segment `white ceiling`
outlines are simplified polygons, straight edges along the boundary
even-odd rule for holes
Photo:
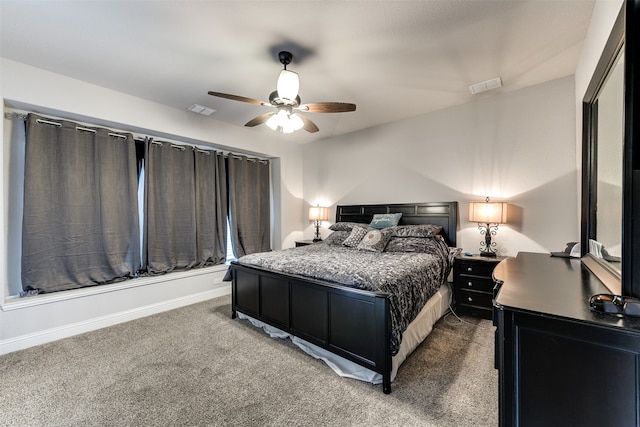
[[[573,74],[594,6],[594,0],[519,0],[329,1],[325,0],[251,1],[235,0],[217,1],[122,1],[0,0],[0,56],[183,110],[195,103],[218,110],[210,119],[240,126],[268,109],[264,107],[208,96],[210,90],[266,100],[274,88],[281,67],[276,53],[286,47],[295,57],[288,69],[299,72],[301,102],[340,101],[358,104],[356,112],[333,114],[306,113],[321,129],[315,135],[302,131],[282,136],[301,142],[334,136],[446,108],[499,92],[510,91]],[[469,85],[500,76],[504,87],[478,95],[470,95]],[[262,124],[245,132],[273,132]]]

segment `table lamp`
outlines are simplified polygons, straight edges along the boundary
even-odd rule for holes
[[[491,202],[488,197],[482,202],[470,202],[469,217],[469,221],[478,223],[481,235],[484,234],[485,238],[484,242],[480,242],[480,255],[487,257],[495,257],[496,253],[495,249],[496,245],[491,236],[496,234],[498,229],[498,224],[502,224],[507,222],[507,202]]]
[[[315,236],[312,242],[317,242],[322,240],[320,237],[320,225],[321,221],[328,221],[328,208],[318,206],[309,208],[309,220],[315,221]]]

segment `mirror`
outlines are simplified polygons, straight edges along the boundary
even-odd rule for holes
[[[597,242],[589,245],[589,253],[602,260],[610,268],[620,275],[622,271],[621,267],[622,245],[622,205],[624,118],[624,57],[622,48],[619,52],[612,68],[609,73],[605,82],[597,97],[597,123],[594,143],[596,154],[594,159],[596,188],[595,190],[594,235],[589,237]]]
[[[583,255],[582,262],[615,294],[622,294],[623,248],[623,190],[624,175],[623,171],[625,130],[625,11],[623,7],[603,51],[583,100],[583,140],[582,213],[582,234],[581,251]]]

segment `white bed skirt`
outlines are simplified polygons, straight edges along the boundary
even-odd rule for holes
[[[410,324],[402,336],[402,341],[398,352],[392,359],[392,366],[391,381],[394,380],[399,367],[432,330],[434,325],[448,310],[451,302],[452,294],[450,285],[446,282],[433,297],[429,299],[419,314]],[[340,376],[377,384],[382,383],[382,375],[371,370],[363,367],[313,344],[244,314],[238,311],[238,318],[249,320],[255,326],[261,328],[272,337],[283,338],[289,338],[301,349],[315,358],[322,360]]]

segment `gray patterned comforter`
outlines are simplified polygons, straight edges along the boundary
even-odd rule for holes
[[[430,297],[434,295],[447,278],[450,270],[452,257],[445,245],[443,249],[434,249],[432,253],[398,252],[376,252],[364,251],[353,248],[319,243],[302,247],[252,254],[241,257],[238,262],[244,265],[256,266],[273,271],[300,275],[370,291],[390,293],[391,337],[392,356],[396,354],[399,348],[403,332],[420,311]]]

